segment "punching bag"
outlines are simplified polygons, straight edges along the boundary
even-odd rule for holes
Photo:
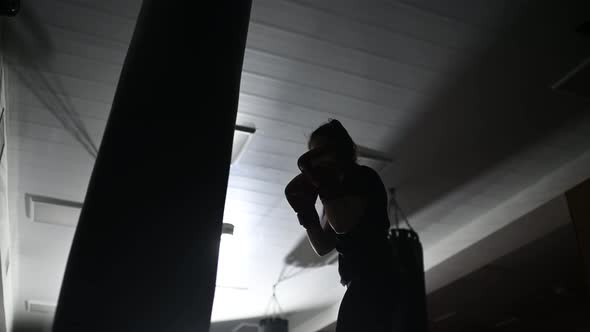
[[[284,319],[278,318],[265,318],[260,321],[259,324],[261,332],[288,332],[288,321]]]
[[[417,233],[413,230],[398,204],[395,198],[395,192],[390,188],[390,208],[394,208],[394,224],[389,233],[389,239],[393,253],[393,257],[397,271],[399,282],[399,290],[396,310],[393,316],[394,324],[394,331],[407,332],[428,332],[428,321],[426,301],[425,276],[423,258],[423,250]],[[408,228],[400,228],[400,219],[404,220]]]

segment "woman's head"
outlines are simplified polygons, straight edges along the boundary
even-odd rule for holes
[[[356,162],[357,156],[356,145],[347,131],[338,120],[333,119],[317,128],[311,135],[308,142],[308,148],[310,149],[328,147],[334,148],[334,152],[339,160],[346,163],[351,162]]]

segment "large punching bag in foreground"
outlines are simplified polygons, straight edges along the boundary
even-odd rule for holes
[[[144,0],[120,79],[112,109],[91,179],[69,257],[52,331],[117,332],[209,331],[219,245],[239,90],[251,0],[182,1]]]

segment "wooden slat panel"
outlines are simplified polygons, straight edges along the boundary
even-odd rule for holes
[[[410,35],[404,34],[374,26],[360,23],[344,15],[336,14],[330,11],[316,9],[313,4],[308,3],[303,5],[297,2],[276,0],[260,0],[253,9],[252,21],[267,24],[324,40],[371,54],[386,57],[395,61],[413,66],[426,68],[437,71],[447,71],[450,61],[457,57],[456,51],[432,42],[416,39]]]
[[[48,127],[63,129],[65,124],[56,117],[55,110],[51,110],[44,107],[28,106],[30,105],[19,104],[19,112],[10,115],[10,121],[16,121],[14,122],[36,124]],[[92,118],[79,116],[75,113],[70,116],[80,119],[85,128],[90,132],[100,136],[104,129],[106,124],[106,120]]]
[[[122,17],[135,20],[137,18],[142,2],[141,0],[127,0],[123,1],[117,0],[103,0],[99,1],[89,0],[59,0],[62,2],[93,9],[98,10],[113,16]]]
[[[101,37],[94,35],[71,30],[55,25],[38,22],[39,26],[45,33],[43,41],[39,41],[35,43],[31,42],[27,47],[37,47],[45,55],[54,52],[59,52],[83,57],[107,63],[122,65],[127,51],[128,45],[127,43],[112,40],[107,37]],[[5,37],[6,46],[17,49],[24,46],[22,38],[29,33],[25,30],[21,32],[20,28],[9,26],[9,29],[15,30],[15,33],[7,33]]]
[[[10,185],[12,191],[16,191],[33,193],[77,201],[83,201],[86,191],[91,170],[72,167],[63,167],[60,169],[48,169],[37,164],[20,162],[12,159],[9,163],[9,170],[12,176],[17,176]],[[24,205],[19,205],[14,208],[24,209]]]
[[[356,99],[296,84],[276,80],[261,76],[244,73],[242,79],[241,92],[262,96],[266,96],[300,106],[338,114],[348,117],[358,116],[367,121],[371,118],[373,123],[384,123],[393,126],[396,124],[396,111],[390,108],[385,107],[373,104]]]
[[[429,86],[439,74],[403,64],[396,63],[390,60],[322,41],[309,38],[295,33],[282,30],[272,27],[264,26],[253,22],[249,29],[248,48],[270,52],[283,56],[288,56],[339,70],[403,88],[421,91],[427,91]]]
[[[80,146],[80,142],[69,132],[67,130],[53,127],[40,125],[24,122],[10,121],[9,126],[9,131],[10,139],[14,139],[19,137],[22,137],[39,140],[75,147]],[[102,133],[94,133],[90,132],[90,137],[95,145],[98,145],[102,136]]]
[[[42,64],[44,69],[48,72],[58,73],[63,75],[93,82],[97,82],[112,85],[116,85],[119,79],[122,65],[115,65],[107,64],[101,61],[92,60],[59,52],[50,52],[46,58],[33,66],[23,63],[21,59],[10,56],[5,57],[7,65],[11,66],[16,69],[17,65],[34,71],[35,67]],[[37,50],[41,52],[45,50]]]
[[[312,109],[249,94],[241,93],[238,121],[249,122],[258,128],[257,135],[261,133],[267,136],[282,139],[286,141],[290,140],[306,144],[307,139],[315,128],[333,118],[339,119],[348,130],[357,143],[371,148],[380,149],[378,142],[389,135],[393,129],[383,123],[369,122],[362,120],[366,115],[355,116],[351,118],[336,113],[316,111]]]
[[[135,20],[109,14],[88,8],[86,8],[59,1],[44,0],[35,2],[35,6],[29,9],[33,9],[37,19],[41,22],[73,31],[108,39],[125,44],[129,44],[135,25]]]
[[[81,79],[62,74],[43,71],[32,70],[28,68],[13,65],[7,68],[11,76],[35,92],[39,91],[53,93],[49,96],[55,98],[55,96],[64,95],[102,103],[111,103],[113,99],[116,86],[110,84],[106,84],[93,80]]]
[[[36,89],[34,92],[23,86],[18,81],[12,80],[11,83],[11,91],[12,91],[10,103],[17,109],[21,107],[21,105],[39,108],[47,108],[45,101],[50,100],[53,98],[65,99],[80,116],[86,118],[98,119],[106,122],[109,112],[110,114],[111,105],[110,103],[91,100],[84,98],[75,97],[70,95],[59,94],[55,94],[49,91]]]
[[[336,13],[349,19],[362,22],[366,24],[375,26],[443,46],[463,50],[467,50],[483,41],[482,36],[486,31],[478,27],[450,19],[419,8],[406,5],[401,1],[361,0],[326,0],[322,1],[304,0],[290,0],[314,8],[319,8],[332,13]]]
[[[330,68],[271,54],[266,52],[247,50],[244,66],[246,72],[317,88],[323,90],[341,94],[376,104],[403,110],[423,96],[415,91],[403,89],[371,80]]]

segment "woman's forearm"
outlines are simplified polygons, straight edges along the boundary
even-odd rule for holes
[[[325,231],[320,223],[317,223],[307,228],[307,234],[310,242],[313,248],[318,255],[322,256],[327,254],[333,250],[335,246],[335,241],[334,237],[329,234]]]

